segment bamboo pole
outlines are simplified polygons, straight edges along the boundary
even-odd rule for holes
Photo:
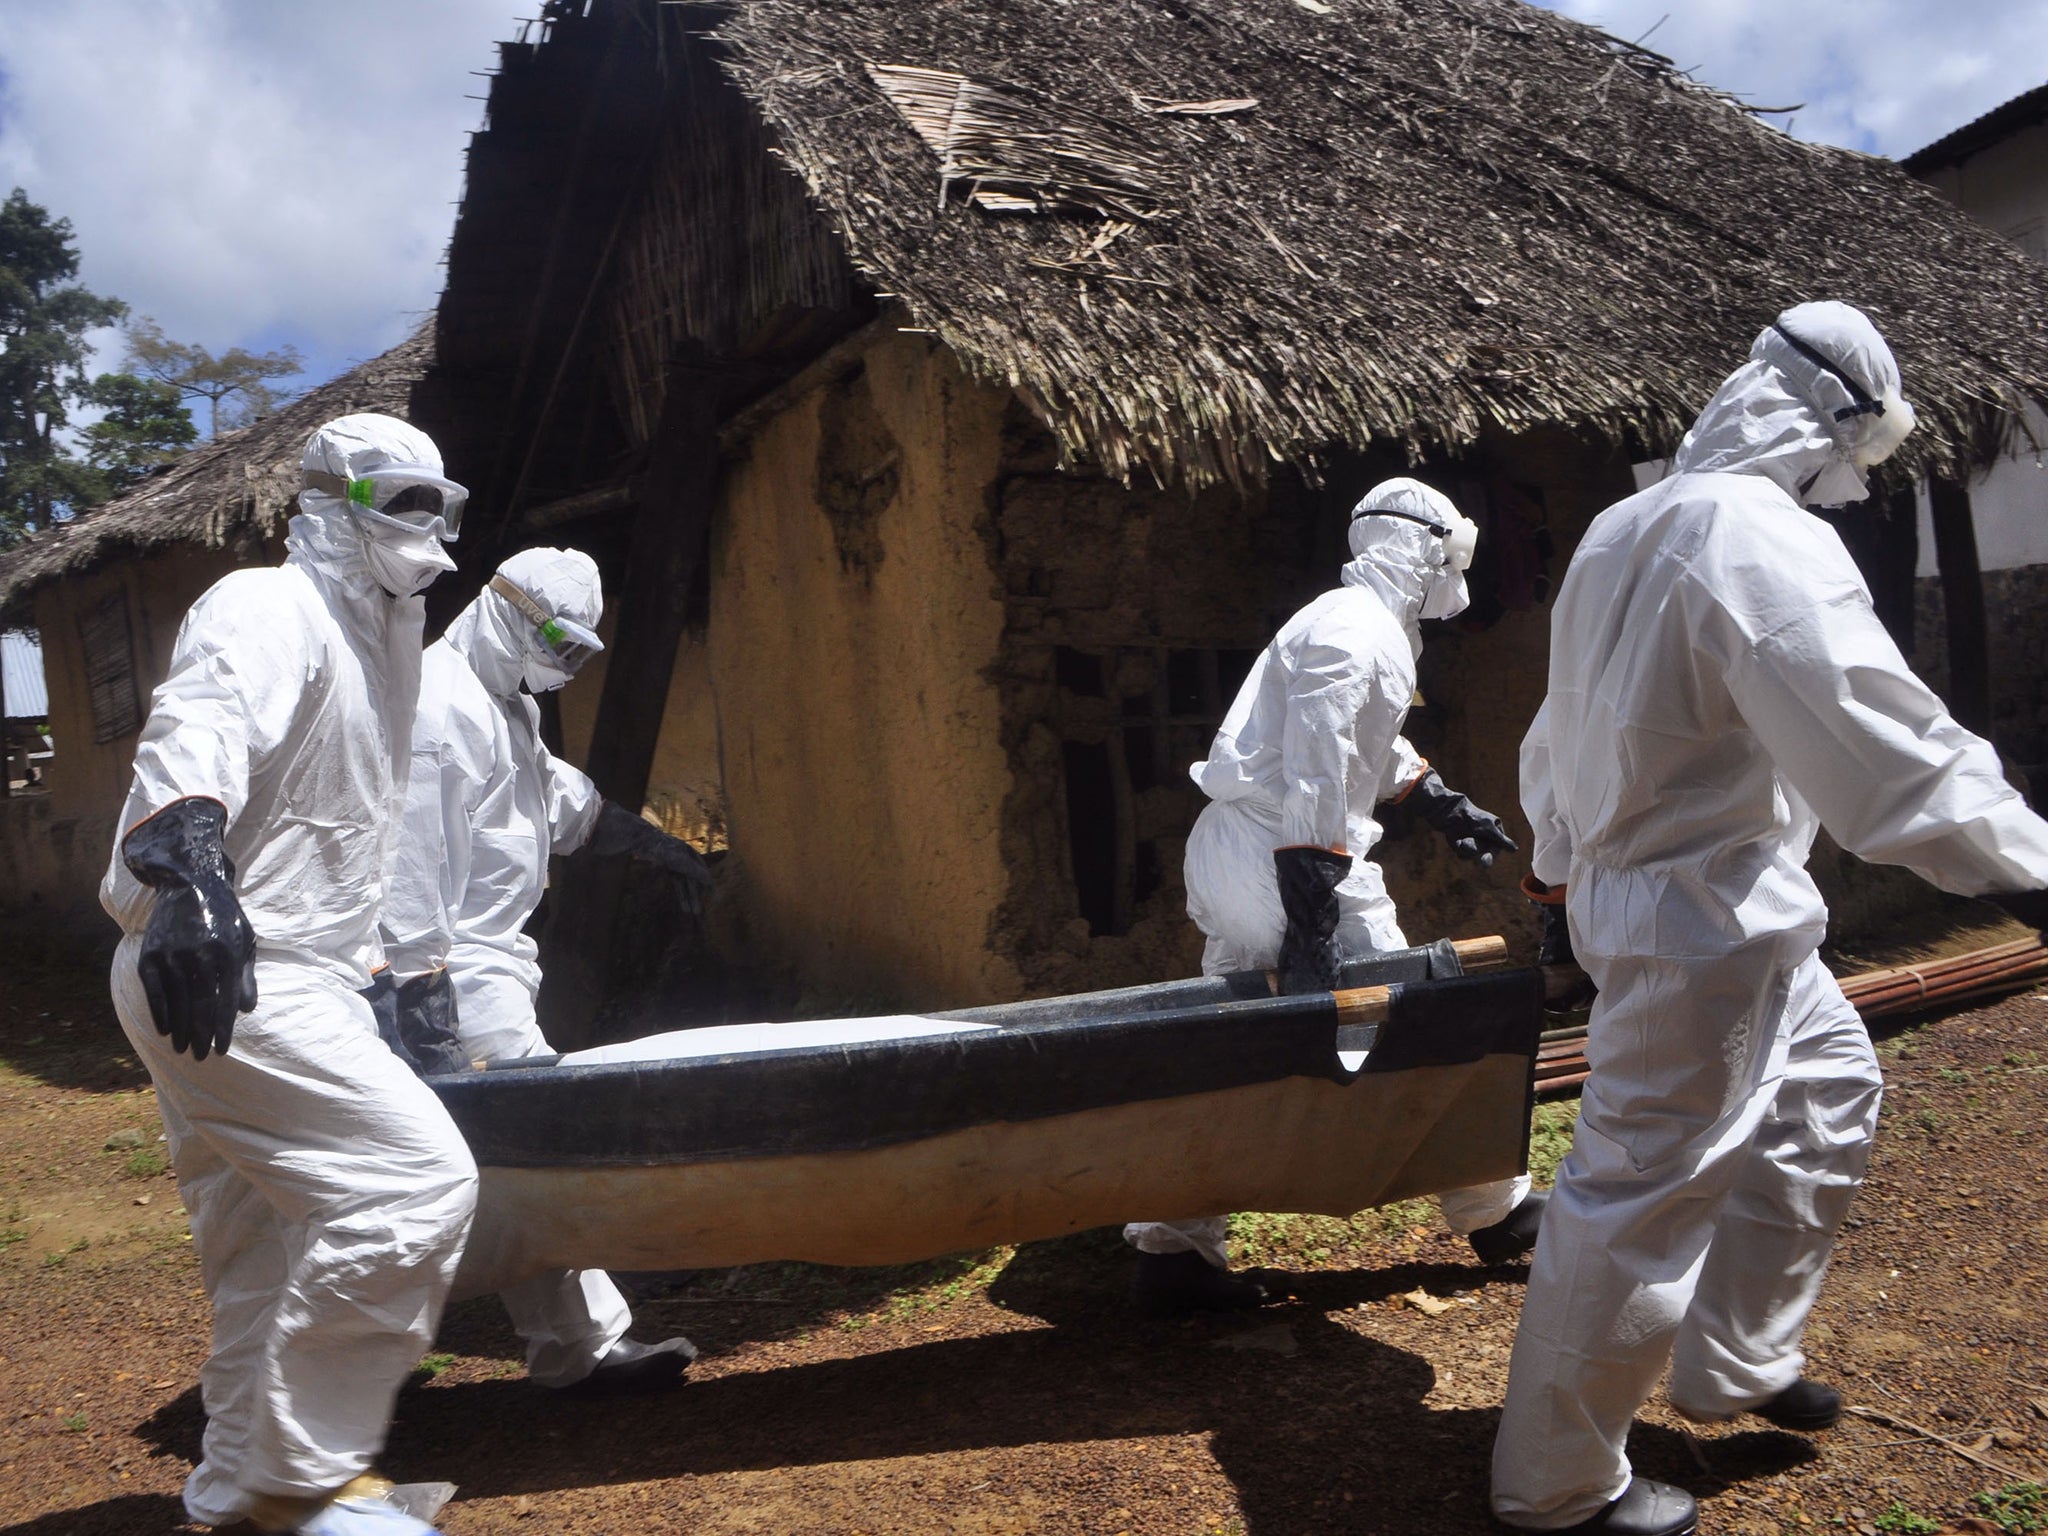
[[[1865,1021],[1989,998],[2048,980],[2048,945],[2039,935],[1921,964],[1877,969],[1840,979],[1843,993]],[[1539,1093],[1551,1093],[1583,1083],[1588,1071],[1584,1057],[1585,1025],[1544,1031],[1534,1073]]]

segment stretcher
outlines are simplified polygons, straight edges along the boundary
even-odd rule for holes
[[[1337,1215],[1524,1172],[1542,1011],[1542,979],[1534,969],[1467,970],[1469,959],[1499,957],[1498,940],[1435,944],[1352,963],[1334,992],[1275,997],[1269,975],[1250,973],[931,1014],[703,1027],[487,1071],[432,1078],[481,1167],[479,1210],[455,1294],[482,1294],[549,1269],[676,1270],[790,1259],[837,1265],[893,1264],[1055,1236],[1129,1219],[1176,1220],[1239,1210]]]

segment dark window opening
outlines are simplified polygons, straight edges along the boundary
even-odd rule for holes
[[[1055,679],[1057,686],[1078,697],[1097,698],[1105,696],[1104,675],[1104,660],[1102,656],[1065,647],[1055,649]]]
[[[1225,711],[1259,652],[1253,649],[1133,647],[1091,651],[1060,646],[1054,654],[1055,727],[1063,738],[1070,861],[1078,908],[1095,937],[1127,934],[1139,910],[1167,886],[1168,860],[1161,844],[1186,834],[1202,801],[1187,775],[1188,766],[1206,755]],[[1177,825],[1171,807],[1184,801],[1185,817]],[[1175,797],[1162,803],[1154,792]]]
[[[1070,741],[1063,743],[1069,840],[1072,869],[1081,914],[1088,922],[1091,936],[1116,933],[1117,816],[1109,749],[1103,745]]]

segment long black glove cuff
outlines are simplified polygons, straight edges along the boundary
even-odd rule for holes
[[[1434,769],[1429,767],[1404,793],[1399,803],[1413,807],[1416,814],[1445,837],[1459,857],[1478,860],[1482,868],[1491,868],[1495,852],[1517,852],[1517,846],[1498,817],[1478,807],[1466,795],[1448,788]]]
[[[2043,934],[2048,934],[2048,889],[2017,892],[1992,894],[1983,898],[2007,912],[2011,917]]]
[[[1544,905],[1540,908],[1543,925],[1538,954],[1539,965],[1576,965],[1570,934],[1566,908],[1562,905]]]
[[[235,870],[223,847],[228,814],[223,803],[207,797],[189,797],[174,801],[130,830],[120,846],[124,862],[138,881],[159,890],[175,884],[193,885],[209,879],[231,891]]]
[[[687,910],[697,913],[712,890],[712,875],[702,855],[690,845],[659,830],[618,803],[606,800],[602,804],[586,848],[592,854],[625,856],[652,865],[678,877],[677,888]]]
[[[471,1062],[459,1036],[457,1003],[450,973],[445,967],[405,979],[397,988],[397,1024],[404,1055],[421,1076],[471,1071]]]
[[[189,796],[172,803],[129,831],[120,846],[124,863],[137,879],[158,892],[138,950],[137,969],[157,1030],[171,1038],[174,1048],[203,1061],[210,1052],[228,1050],[237,1013],[255,1008],[254,934],[233,891],[234,867],[223,846],[228,812],[218,800]]]
[[[1292,846],[1274,849],[1275,872],[1286,924],[1278,959],[1280,990],[1288,994],[1332,990],[1339,979],[1339,962],[1335,938],[1340,909],[1336,892],[1353,863],[1349,854],[1314,846]]]

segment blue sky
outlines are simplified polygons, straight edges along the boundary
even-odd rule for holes
[[[397,342],[435,303],[468,134],[480,125],[486,70],[538,0],[5,0],[0,5],[0,190],[17,185],[76,227],[86,284],[156,318],[171,336],[212,347],[299,345],[314,383]],[[1710,82],[1764,104],[1807,103],[1790,124],[1798,135],[1883,154],[1904,154],[2048,78],[2048,2],[2033,0],[1613,0],[1549,0],[1550,8],[1648,44]],[[119,363],[119,337],[108,337],[104,365]]]

